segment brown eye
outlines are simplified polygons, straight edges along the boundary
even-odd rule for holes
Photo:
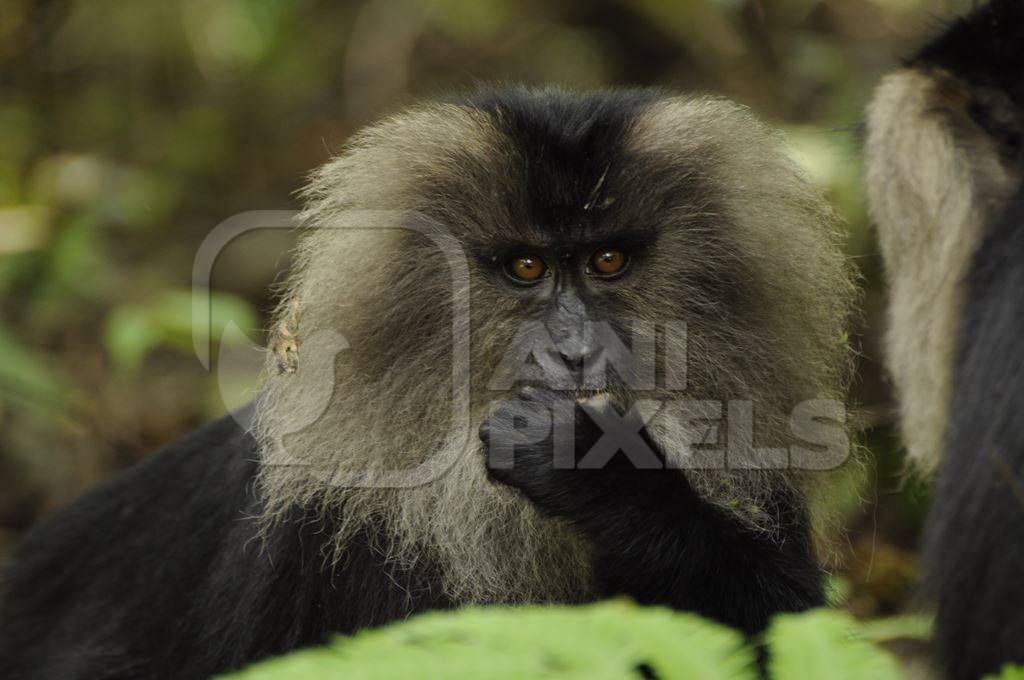
[[[621,273],[624,269],[627,263],[627,257],[622,251],[614,248],[599,249],[592,257],[591,266],[593,272],[605,276],[612,276]]]
[[[546,273],[547,269],[546,265],[542,259],[537,256],[530,254],[526,254],[513,257],[508,263],[507,269],[511,277],[522,282],[534,282],[538,280]]]

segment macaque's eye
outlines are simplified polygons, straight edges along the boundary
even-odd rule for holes
[[[602,248],[594,253],[588,266],[588,272],[603,277],[613,277],[622,273],[625,269],[628,263],[628,256],[622,251],[615,248]]]
[[[523,254],[512,257],[506,264],[506,273],[515,281],[519,283],[534,283],[540,280],[547,272],[547,267],[544,261],[540,257],[533,254]]]

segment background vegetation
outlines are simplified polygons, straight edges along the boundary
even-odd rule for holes
[[[856,400],[865,407],[868,441],[876,464],[862,505],[849,498],[851,534],[834,584],[837,595],[859,617],[882,616],[905,608],[915,575],[916,532],[927,502],[922,486],[901,476],[901,449],[891,427],[891,397],[878,368],[881,280],[861,194],[856,131],[863,107],[877,78],[965,2],[913,0],[592,0],[378,0],[342,2],[307,0],[137,0],[6,0],[0,4],[0,561],[30,523],[86,488],[248,397],[273,281],[285,270],[291,235],[276,231],[248,235],[233,243],[216,262],[217,320],[232,320],[241,332],[224,335],[231,355],[211,374],[202,369],[191,348],[190,268],[198,246],[216,224],[242,210],[297,207],[293,196],[307,171],[326,160],[358,126],[412,98],[497,79],[576,87],[639,83],[716,92],[739,100],[788,132],[795,151],[849,219],[849,251],[861,267],[867,287],[866,311],[856,339],[863,353]]]

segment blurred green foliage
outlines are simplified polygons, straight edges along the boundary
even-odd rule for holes
[[[339,638],[327,647],[305,650],[258,664],[229,677],[245,680],[344,678],[374,679],[409,678],[531,678],[628,679],[648,676],[662,679],[753,680],[758,677],[757,652],[738,632],[692,615],[659,608],[639,607],[623,600],[582,607],[549,606],[469,608],[454,612],[429,613],[382,629],[361,632],[351,638]],[[846,613],[820,610],[777,617],[764,636],[770,654],[769,677],[779,680],[897,680],[903,676],[894,658],[869,640],[860,626]],[[927,635],[928,621],[895,621],[886,640]]]
[[[856,129],[872,84],[931,28],[933,15],[947,15],[967,2],[915,0],[423,0],[177,0],[6,0],[0,4],[0,556],[41,513],[244,399],[250,391],[272,285],[286,268],[291,235],[273,229],[233,241],[216,261],[213,333],[233,324],[228,344],[249,359],[217,363],[218,378],[203,369],[191,351],[190,285],[193,259],[202,240],[221,221],[243,210],[298,207],[293,197],[305,174],[339,149],[353,129],[412,98],[494,80],[571,86],[654,85],[719,93],[737,99],[786,131],[794,152],[850,222],[849,251],[862,268],[867,291],[864,316],[852,339],[863,354],[856,401],[868,407],[871,449],[882,456],[862,519],[853,518],[847,570],[837,576],[844,598],[859,615],[878,615],[900,607],[914,575],[914,539],[925,499],[901,481],[899,445],[891,433],[891,396],[879,370],[880,282],[859,181]]]

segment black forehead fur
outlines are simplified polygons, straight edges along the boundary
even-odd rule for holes
[[[486,88],[454,100],[454,104],[488,112],[498,126],[510,139],[517,150],[521,167],[513,169],[524,183],[530,228],[556,238],[572,237],[586,232],[605,204],[605,192],[614,182],[623,165],[624,138],[636,116],[652,103],[667,96],[663,91],[655,89],[631,89],[574,93],[556,88],[530,89],[522,86],[500,89]]]

